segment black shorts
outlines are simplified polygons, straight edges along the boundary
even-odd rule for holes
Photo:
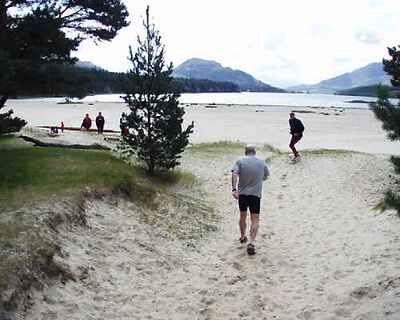
[[[250,213],[257,214],[261,213],[260,212],[260,197],[255,196],[251,195],[239,195],[239,208],[241,212],[247,212],[247,209],[249,209]]]

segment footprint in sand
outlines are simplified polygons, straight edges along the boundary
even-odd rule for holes
[[[242,266],[238,263],[236,262],[235,261],[232,265],[234,269],[238,270],[238,271],[242,270]]]
[[[201,302],[202,303],[206,305],[209,306],[215,303],[216,300],[214,298],[208,297],[204,297],[200,300]]]
[[[225,292],[224,296],[227,297],[236,297],[237,294],[235,292],[231,291],[226,291],[228,292]]]
[[[233,285],[241,281],[242,281],[246,280],[246,276],[236,275],[233,279],[229,280],[228,283],[229,285]]]

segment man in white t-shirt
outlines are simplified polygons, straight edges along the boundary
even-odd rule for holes
[[[260,206],[262,191],[263,181],[265,181],[269,175],[269,170],[264,160],[256,156],[256,151],[255,147],[250,145],[245,147],[245,157],[237,161],[232,168],[232,194],[234,198],[238,200],[240,215],[239,226],[241,235],[240,240],[241,243],[247,243],[246,230],[247,210],[250,211],[251,224],[250,231],[250,242],[247,247],[247,251],[249,255],[256,254],[255,243],[259,222]]]

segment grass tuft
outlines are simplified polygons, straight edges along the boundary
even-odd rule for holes
[[[339,149],[307,149],[301,151],[301,154],[304,154],[318,156],[337,156],[346,155],[352,153],[352,154],[356,153],[360,153],[358,152],[345,150]]]
[[[232,150],[243,149],[246,145],[243,143],[239,142],[223,141],[218,141],[220,142],[208,143],[204,143],[194,144],[188,147],[187,150],[192,152],[213,153],[220,152],[224,152]]]

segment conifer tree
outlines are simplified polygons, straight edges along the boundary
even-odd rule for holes
[[[376,118],[382,121],[382,127],[387,133],[388,138],[393,141],[400,140],[400,103],[396,106],[390,102],[388,90],[381,86],[378,89],[378,101],[371,104],[371,108],[375,114]],[[400,45],[398,50],[396,47],[388,48],[389,55],[392,56],[390,60],[383,59],[384,70],[390,75],[392,76],[391,83],[394,87],[400,87]],[[396,178],[396,182],[394,189],[387,191],[384,199],[379,207],[383,210],[390,209],[395,209],[400,217],[400,179]],[[396,174],[400,174],[400,157],[392,156],[391,161],[394,167]]]
[[[0,112],[9,97],[15,95],[21,83],[39,81],[33,75],[32,70],[37,70],[44,64],[51,62],[60,63],[72,63],[77,59],[71,58],[71,51],[76,50],[81,42],[86,38],[91,38],[97,41],[113,39],[121,28],[128,25],[128,13],[126,7],[120,0],[0,0]],[[13,119],[10,112],[0,114],[0,126],[5,127]],[[13,131],[19,131],[18,126],[14,126]],[[10,132],[11,127],[5,132]],[[14,124],[18,123],[16,118]]]
[[[129,49],[130,53],[129,59],[133,65],[129,72],[129,85],[124,99],[130,109],[130,113],[123,113],[120,122],[124,141],[140,159],[144,161],[149,172],[152,173],[156,170],[172,169],[179,164],[180,155],[188,143],[189,134],[193,132],[193,122],[184,131],[182,128],[184,109],[180,107],[178,99],[180,95],[173,87],[171,75],[173,71],[172,63],[167,66],[164,59],[165,47],[161,43],[161,37],[155,27],[150,21],[149,14],[149,7],[147,7],[143,25],[145,29],[145,39],[138,38],[138,48],[134,54],[131,46]]]

